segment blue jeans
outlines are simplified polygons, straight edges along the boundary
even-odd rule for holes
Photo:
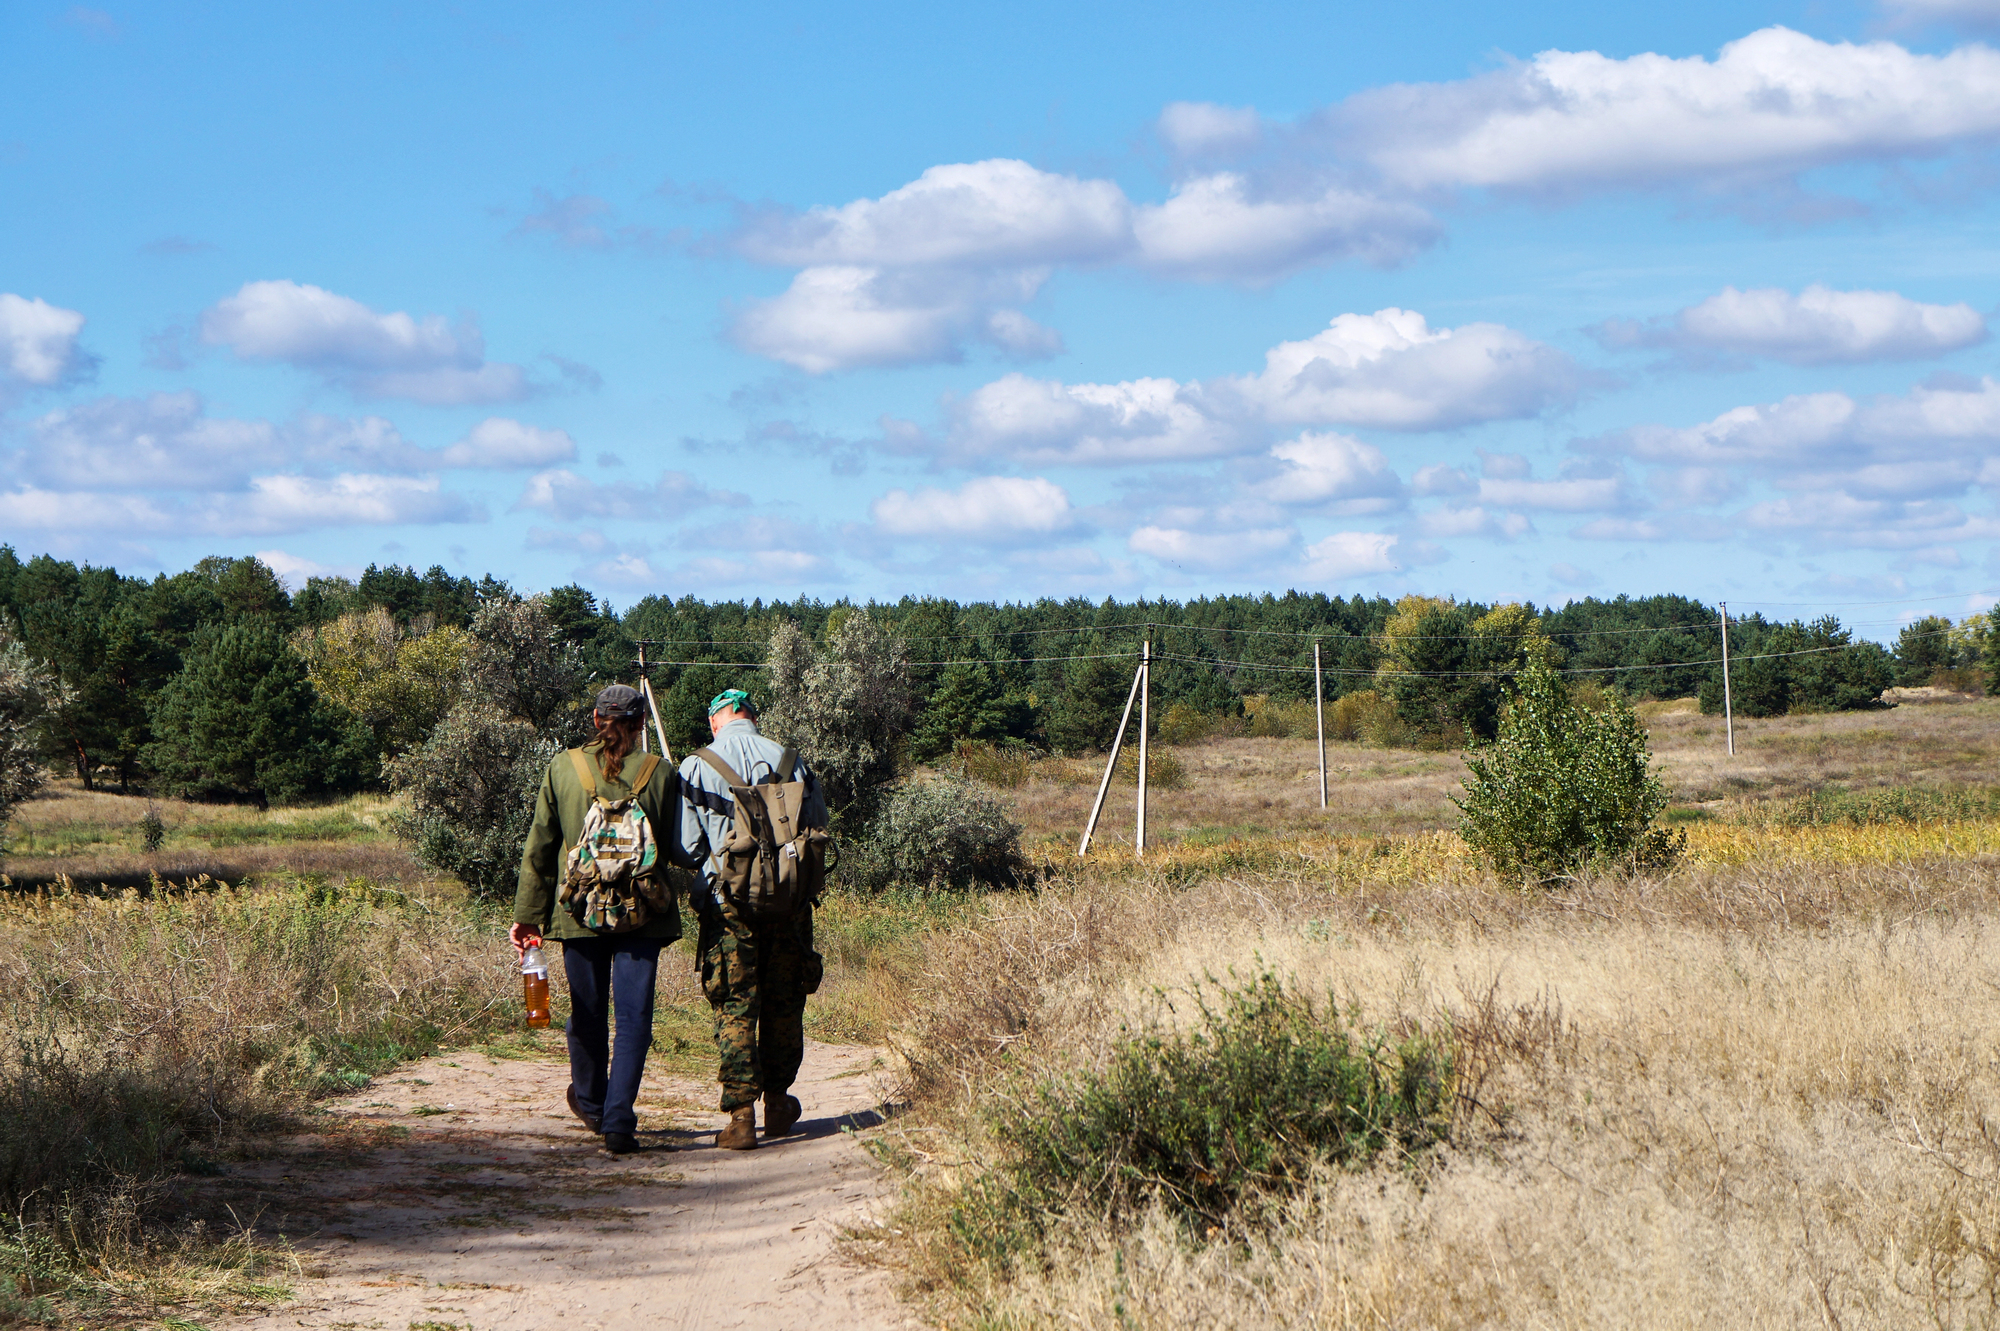
[[[564,940],[564,967],[571,996],[571,1014],[566,1029],[574,1089],[580,1108],[599,1117],[601,1132],[630,1134],[636,1130],[635,1103],[651,1041],[657,961],[665,939],[607,935],[587,939]],[[611,1043],[607,1018],[616,1012],[616,1048]]]

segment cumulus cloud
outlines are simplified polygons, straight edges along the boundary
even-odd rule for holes
[[[1642,54],[1619,60],[1596,52],[1548,51],[1505,69],[1454,83],[1386,87],[1361,93],[1325,114],[1320,126],[1336,148],[1368,162],[1386,183],[1412,191],[1462,187],[1557,191],[1610,187],[1769,181],[1830,164],[1928,155],[2000,133],[2000,53],[1976,44],[1937,55],[1917,54],[1891,42],[1827,42],[1774,26],[1725,45],[1715,59]]]
[[[947,448],[962,457],[1010,456],[1038,463],[1105,464],[1228,456],[1266,447],[1272,430],[1300,425],[1350,425],[1408,431],[1444,429],[1486,421],[1530,417],[1573,401],[1589,377],[1566,354],[1498,325],[1482,324],[1432,330],[1421,314],[1389,308],[1371,315],[1343,314],[1313,339],[1282,344],[1268,353],[1263,372],[1187,384],[1159,377],[1108,384],[1068,384],[1011,373],[951,403]],[[1297,456],[1274,455],[1298,468],[1315,449],[1328,461],[1340,445],[1301,442]]]
[[[1225,380],[1227,389],[1267,420],[1289,423],[1333,423],[1401,430],[1443,429],[1477,422],[1528,417],[1573,401],[1587,380],[1583,371],[1565,354],[1500,325],[1482,323],[1433,330],[1420,313],[1390,307],[1370,315],[1342,314],[1311,339],[1283,343],[1267,353],[1264,372]]]
[[[312,285],[281,280],[250,282],[206,311],[200,322],[200,336],[207,344],[227,347],[242,360],[284,363],[322,373],[360,396],[407,399],[433,405],[457,405],[520,399],[530,391],[521,366],[485,362],[483,337],[470,317],[451,325],[439,315],[418,320],[403,312],[380,314],[359,302]]]
[[[252,477],[245,492],[199,494],[172,499],[89,490],[51,490],[26,483],[0,495],[0,522],[44,531],[113,530],[130,535],[280,535],[332,527],[479,522],[486,519],[485,511],[465,498],[442,490],[435,478],[346,475],[324,478],[288,475]]]
[[[1026,267],[1117,258],[1130,244],[1130,203],[1116,183],[1048,173],[1015,159],[932,166],[915,181],[876,199],[862,199],[839,207],[817,207],[797,215],[770,213],[748,220],[735,237],[736,249],[756,261],[789,266],[846,265],[887,266],[1008,265]]]
[[[309,578],[337,576],[351,579],[358,578],[363,570],[356,564],[330,565],[274,548],[255,551],[255,557],[273,571],[288,588],[296,590],[302,587]]]
[[[1043,275],[1021,272],[986,279],[953,271],[833,265],[807,268],[777,297],[749,304],[734,321],[730,336],[745,350],[816,374],[868,366],[890,366],[961,359],[966,341],[983,341],[1018,359],[1040,359],[1062,351],[1061,338],[1012,306],[1031,298]]]
[[[1261,193],[1243,173],[1223,172],[1183,180],[1165,203],[1138,208],[1134,218],[1137,264],[1165,275],[1199,279],[1229,279],[1261,285],[1308,266],[1343,259],[1357,259],[1383,267],[1405,261],[1435,241],[1441,230],[1426,211],[1415,205],[1336,186],[1305,195]]]
[[[563,430],[536,428],[508,418],[492,417],[474,426],[465,437],[443,450],[440,456],[440,464],[451,467],[483,467],[492,468],[545,467],[553,463],[574,460],[579,454],[574,439]]]
[[[39,298],[28,298],[10,293],[0,293],[0,390],[10,386],[51,387],[81,376],[94,364],[78,347],[78,336],[86,320],[81,313],[52,305]]]
[[[1046,479],[990,476],[973,479],[955,491],[927,487],[914,492],[896,488],[874,501],[871,511],[876,527],[887,536],[999,544],[1045,539],[1068,531],[1076,525],[1076,516],[1066,491]]]
[[[1250,487],[1251,492],[1279,504],[1329,506],[1342,513],[1379,512],[1402,505],[1404,488],[1379,448],[1345,435],[1309,432],[1273,447],[1269,455],[1279,463],[1279,470],[1269,478]]]
[[[1303,573],[1310,582],[1335,583],[1361,577],[1399,571],[1402,566],[1398,549],[1401,542],[1396,535],[1368,532],[1338,532],[1305,547]]]
[[[1305,265],[1349,258],[1384,264],[1403,260],[1436,238],[1436,224],[1416,205],[1318,182],[1293,190],[1231,171],[1191,177],[1160,204],[1135,205],[1115,182],[1050,173],[1014,159],[937,166],[883,197],[793,213],[771,210],[746,216],[728,240],[733,249],[754,261],[800,269],[785,293],[747,306],[732,323],[731,336],[744,349],[812,372],[957,360],[970,342],[983,341],[1014,357],[1055,354],[1061,341],[1020,310],[1058,266],[1128,263],[1178,277],[1266,282]]]
[[[1942,376],[1904,393],[1860,401],[1840,392],[1809,394],[1737,408],[1691,427],[1643,427],[1578,442],[1575,448],[1656,466],[1648,487],[1665,506],[1687,509],[1733,500],[1756,481],[1777,489],[1783,497],[1753,504],[1729,520],[1737,530],[1799,536],[1857,548],[1904,549],[1964,539],[1983,539],[1987,519],[1967,516],[1955,502],[1975,487],[2000,488],[2000,381]],[[1689,513],[1670,522],[1645,521],[1629,527],[1591,523],[1577,534],[1620,539],[1670,539],[1701,518]]]
[[[1163,108],[1156,125],[1157,132],[1170,151],[1181,157],[1244,153],[1257,147],[1263,138],[1262,119],[1253,107],[1228,107],[1212,103],[1176,101]]]
[[[285,425],[262,420],[210,417],[199,395],[181,391],[135,398],[105,397],[45,414],[27,426],[27,443],[5,457],[12,473],[37,484],[95,490],[241,490],[256,474],[288,471],[325,476],[343,472],[419,474],[449,468],[517,468],[574,457],[575,445],[563,431],[538,430],[504,418],[490,418],[448,449],[426,450],[407,440],[388,419],[307,414]]]
[[[1294,549],[1299,539],[1297,531],[1290,526],[1222,531],[1197,531],[1161,525],[1145,525],[1134,530],[1128,538],[1129,549],[1181,569],[1214,572],[1237,570],[1269,562],[1275,555]]]
[[[1739,290],[1733,286],[1668,318],[1643,322],[1615,319],[1590,330],[1608,348],[1644,347],[1773,359],[1797,365],[1847,364],[1929,358],[1985,341],[1988,331],[1985,318],[1966,303],[1943,305],[1918,302],[1891,291],[1840,291],[1813,284],[1796,295],[1779,288]]]
[[[1100,464],[1208,457],[1242,451],[1245,432],[1237,425],[1216,419],[1208,410],[1198,389],[1167,379],[1144,379],[1112,384],[1066,384],[1012,373],[985,385],[952,404],[950,446],[963,457],[1006,455],[1033,462]]]

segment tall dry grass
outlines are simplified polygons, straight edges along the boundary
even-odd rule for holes
[[[2000,997],[2000,859],[1986,854],[1881,860],[1777,859],[1695,865],[1662,879],[1599,878],[1550,894],[1516,892],[1476,878],[1327,878],[1306,865],[1198,878],[1154,868],[1080,879],[997,907],[979,927],[939,938],[900,1041],[918,1108],[889,1154],[909,1181],[902,1212],[860,1246],[903,1271],[912,1292],[943,1325],[1289,1327],[1986,1325],[2000,1319]],[[1202,978],[1267,972],[1331,993],[1361,1021],[1453,1031],[1461,1101],[1455,1135],[1426,1168],[1325,1169],[1263,1222],[1195,1235],[1161,1210],[1126,1228],[1083,1222],[1058,1228],[1043,1261],[1002,1274],[963,1257],[936,1222],[966,1182],[1002,1164],[986,1106],[1022,1087],[1101,1066],[1124,1032],[1183,1021]]]

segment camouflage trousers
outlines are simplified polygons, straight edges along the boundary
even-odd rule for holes
[[[698,951],[702,987],[715,1013],[722,1109],[726,1112],[754,1103],[763,1092],[783,1092],[794,1083],[803,1054],[803,1016],[807,996],[818,989],[823,964],[814,949],[811,908],[782,923],[751,923],[733,902],[718,904],[711,895],[701,905]]]

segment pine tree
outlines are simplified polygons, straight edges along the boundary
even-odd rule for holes
[[[198,633],[180,672],[159,692],[152,709],[153,738],[143,756],[166,792],[192,798],[244,798],[262,805],[355,790],[375,778],[377,766],[372,734],[358,720],[317,697],[303,663],[277,628],[252,619]]]

